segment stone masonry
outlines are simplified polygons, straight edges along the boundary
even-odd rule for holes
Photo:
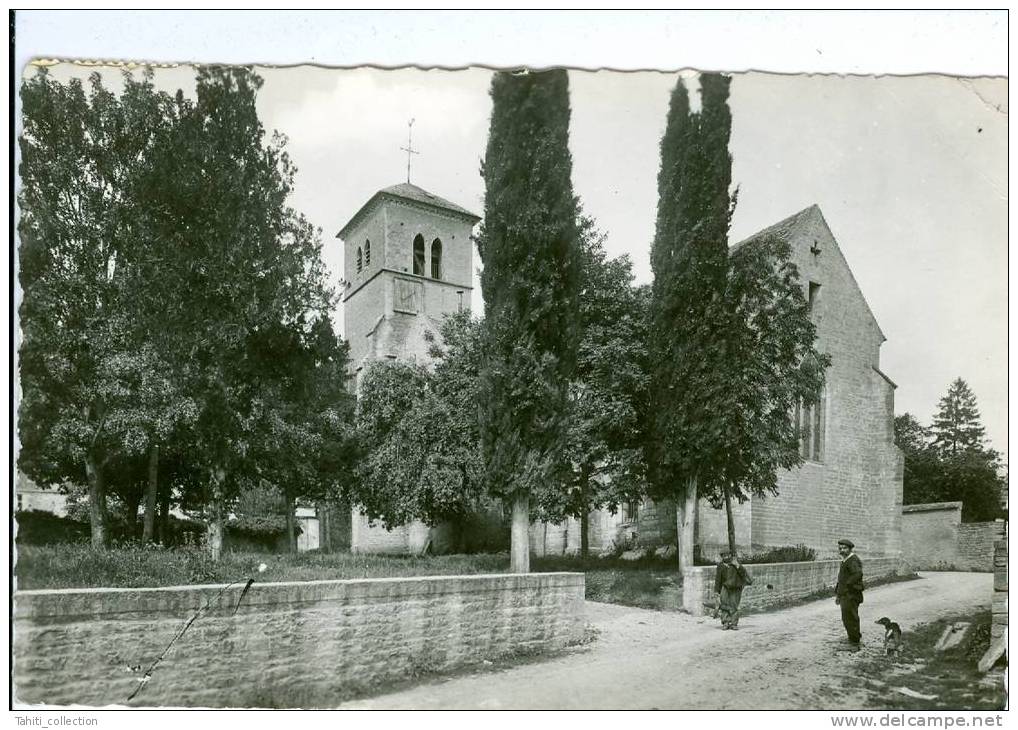
[[[491,575],[254,584],[238,608],[243,585],[160,588],[43,590],[14,593],[14,695],[17,702],[48,705],[229,707],[328,706],[351,692],[426,671],[442,671],[519,651],[551,651],[581,639],[584,631],[584,576],[575,572],[495,576]],[[154,667],[149,680],[135,699],[127,702],[142,677],[200,607],[209,606]]]
[[[761,609],[809,597],[834,586],[836,582],[841,560],[825,560],[805,562],[746,565],[747,570],[755,583],[744,589],[742,604],[743,609]],[[715,566],[696,566],[683,572],[683,608],[692,615],[703,615],[715,601],[714,586]],[[892,558],[874,558],[863,561],[865,581],[868,583],[879,578],[896,575],[899,568],[899,560]]]

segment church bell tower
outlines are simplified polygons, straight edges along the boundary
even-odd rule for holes
[[[409,182],[378,190],[336,235],[343,241],[345,258],[344,277],[348,283],[343,295],[345,336],[350,346],[351,365],[358,386],[365,367],[372,361],[390,359],[429,361],[427,332],[437,333],[443,315],[470,307],[473,245],[470,234],[480,217]]]

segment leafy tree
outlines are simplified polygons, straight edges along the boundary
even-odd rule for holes
[[[476,408],[480,354],[480,323],[470,319],[468,311],[446,317],[441,328],[441,338],[434,340],[430,353],[435,359],[433,371],[419,364],[400,362],[379,362],[370,366],[361,383],[357,422],[363,456],[352,484],[350,500],[360,506],[371,520],[379,520],[388,528],[418,519],[432,526],[445,522],[460,523],[479,505],[483,487]]]
[[[570,415],[566,459],[570,469],[567,492],[544,494],[553,500],[541,505],[546,516],[553,521],[569,516],[579,519],[581,527],[581,555],[587,557],[589,545],[588,515],[593,510],[606,508],[615,511],[621,503],[640,498],[644,491],[646,469],[642,451],[643,435],[642,422],[647,410],[646,315],[649,293],[647,289],[634,287],[631,261],[625,256],[609,260],[603,246],[604,236],[597,232],[591,219],[582,219],[581,224],[581,246],[582,288],[579,295],[581,336],[577,356],[577,365],[570,387]]]
[[[256,96],[262,80],[247,68],[204,67],[198,70],[195,101],[185,99],[179,91],[175,100],[176,122],[154,152],[157,174],[146,179],[143,214],[135,225],[148,246],[138,260],[137,275],[147,281],[158,275],[160,288],[134,288],[142,307],[161,310],[163,325],[150,333],[159,351],[166,354],[186,391],[196,402],[197,416],[187,435],[193,466],[201,472],[209,529],[209,546],[214,557],[221,551],[223,519],[227,506],[244,486],[261,478],[259,453],[266,454],[265,440],[275,437],[271,425],[287,421],[285,395],[295,356],[312,351],[330,312],[333,296],[325,282],[320,233],[286,204],[295,171],[279,136],[268,141],[257,114]],[[277,347],[285,356],[274,356]]]
[[[929,429],[922,425],[910,412],[894,417],[895,442],[903,453],[904,459],[903,482],[903,504],[919,504],[940,501],[939,491],[943,469],[942,461],[937,451],[932,447]]]
[[[952,382],[947,393],[939,402],[939,407],[931,428],[935,448],[944,455],[954,456],[963,451],[980,451],[983,447],[985,431],[980,422],[980,416],[975,397],[967,383],[960,377]]]
[[[983,428],[979,422],[975,399],[962,379],[958,379],[951,386],[947,395],[941,399],[941,407],[931,428],[924,427],[909,413],[895,417],[896,440],[904,455],[904,504],[913,504],[946,501],[962,501],[962,520],[966,522],[989,521],[1002,516],[1000,501],[1001,490],[1006,484],[1006,477],[1001,475],[1000,455],[982,444]]]
[[[730,158],[727,147],[731,116],[727,115],[727,78],[702,76],[703,112],[691,113],[687,91],[681,79],[672,93],[664,136],[661,145],[661,167],[658,177],[659,201],[655,235],[650,256],[653,273],[649,346],[652,408],[646,449],[650,494],[656,499],[676,501],[680,566],[692,565],[693,538],[699,484],[718,481],[724,456],[724,414],[718,406],[727,386],[723,375],[726,314],[721,298],[726,286],[727,234],[731,211],[729,194]]]
[[[581,273],[578,253],[577,204],[571,187],[571,157],[568,147],[569,108],[568,79],[565,69],[540,72],[495,73],[491,88],[493,107],[482,174],[486,187],[484,220],[477,244],[483,264],[481,282],[485,305],[485,341],[480,393],[480,430],[486,477],[490,490],[512,504],[511,571],[529,571],[529,528],[531,497],[542,503],[543,491],[561,491],[565,473],[564,451],[567,441],[568,384],[572,378],[578,337],[578,293]]]
[[[720,471],[716,479],[704,482],[704,494],[715,508],[724,503],[728,524],[729,549],[735,550],[735,536],[731,499],[743,502],[754,496],[777,495],[777,470],[796,468],[804,462],[800,449],[801,431],[791,416],[804,404],[816,404],[824,385],[825,373],[831,362],[830,356],[815,349],[816,332],[795,264],[790,262],[790,245],[784,240],[768,238],[747,243],[731,256],[724,299],[729,315],[722,371],[728,386],[717,403],[725,426],[718,441],[724,446]]]
[[[119,99],[104,87],[98,74],[90,76],[88,94],[77,79],[65,85],[53,81],[44,70],[24,82],[21,91],[24,118],[21,167],[19,276],[24,297],[19,312],[23,339],[19,353],[22,399],[19,408],[20,468],[41,485],[65,482],[88,485],[92,542],[97,546],[105,545],[106,497],[110,461],[146,453],[149,445],[195,415],[193,404],[167,377],[168,364],[158,351],[146,345],[141,329],[152,324],[133,302],[134,273],[131,263],[141,242],[133,226],[140,213],[137,192],[140,176],[152,166],[154,149],[173,121],[169,97],[154,91],[149,74],[140,79],[124,74],[125,90]]]

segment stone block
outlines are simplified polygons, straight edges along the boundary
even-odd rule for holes
[[[663,559],[674,559],[677,555],[677,550],[676,546],[670,545],[662,546],[656,549],[654,553],[656,557]]]
[[[946,628],[935,645],[934,650],[940,652],[953,648],[959,645],[968,634],[971,628],[971,622],[956,622]]]
[[[1006,614],[1008,609],[1008,595],[1006,591],[995,591],[992,598],[991,605],[991,611],[995,614]]]
[[[994,591],[1008,591],[1008,576],[1007,571],[998,569],[994,574]]]

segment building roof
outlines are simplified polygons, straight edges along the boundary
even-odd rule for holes
[[[755,233],[730,247],[730,254],[734,252],[745,245],[772,236],[787,240],[795,228],[801,223],[805,221],[814,213],[818,214],[822,217],[818,204],[814,204],[794,214]]]
[[[479,222],[480,217],[466,209],[419,187],[410,183],[400,183],[378,191],[362,206],[337,234],[337,238],[344,238],[346,233],[358,223],[377,201],[386,198],[400,200],[407,200],[456,215],[473,223]]]
[[[818,205],[814,204],[757,232],[730,247],[728,253],[733,254],[745,246],[772,236],[788,242],[797,228],[816,218],[830,235],[840,256],[846,267],[850,279],[862,300],[873,321],[882,340],[887,340],[861,289],[839,246]],[[878,370],[876,371],[896,388],[897,386],[884,374]]]

